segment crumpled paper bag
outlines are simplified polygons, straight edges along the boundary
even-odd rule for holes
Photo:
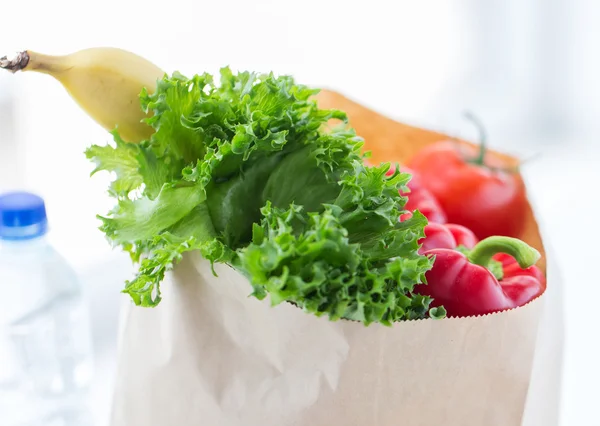
[[[162,302],[155,310],[129,306],[125,313],[112,422],[113,426],[156,426],[179,425],[241,426],[420,425],[520,425],[524,415],[536,344],[538,323],[546,298],[542,297],[526,306],[512,311],[475,318],[415,321],[396,324],[390,328],[378,325],[366,327],[359,323],[344,321],[333,322],[307,314],[287,303],[274,307],[248,296],[250,288],[245,279],[227,265],[217,265],[218,278],[214,277],[207,263],[196,254],[185,257],[165,283]],[[537,421],[536,425],[552,425]]]
[[[155,309],[133,307],[129,302],[123,311],[119,359],[111,421],[111,426],[336,426],[429,426],[437,424],[461,426],[550,426],[558,424],[562,330],[560,284],[550,261],[547,292],[529,305],[505,312],[479,317],[401,322],[389,327],[318,318],[284,302],[276,307],[248,296],[252,290],[245,278],[226,265],[215,265],[218,277],[213,276],[209,264],[196,253],[186,255],[162,284],[163,300]],[[385,146],[396,130],[395,148],[372,156],[383,161],[404,161],[417,147],[440,139],[429,132],[400,124],[341,98],[329,106],[327,97],[318,99],[322,106],[348,110],[351,124],[367,141],[367,150]],[[523,238],[545,254],[533,211]],[[398,135],[398,125],[410,129],[410,139]],[[379,125],[375,130],[362,127],[360,122]]]

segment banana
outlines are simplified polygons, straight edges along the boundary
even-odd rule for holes
[[[139,95],[144,87],[150,93],[154,92],[158,80],[166,73],[149,61],[133,53],[117,48],[100,47],[81,50],[68,55],[56,56],[42,54],[28,50],[20,53],[14,59],[0,58],[0,67],[12,72],[23,71],[33,71],[50,75],[60,82],[75,101],[88,115],[105,129],[110,131],[118,128],[119,135],[126,141],[136,143],[148,138],[155,130],[141,121],[147,116],[140,107]]]

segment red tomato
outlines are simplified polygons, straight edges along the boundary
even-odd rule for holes
[[[479,147],[459,145],[450,141],[444,141],[426,147],[416,154],[408,164],[419,176],[420,184],[431,192],[438,201],[446,214],[448,222],[462,225],[472,230],[479,239],[495,235],[518,237],[524,226],[527,204],[524,184],[519,174],[508,170],[510,166],[493,153],[487,152],[482,165],[472,161],[479,156]]]

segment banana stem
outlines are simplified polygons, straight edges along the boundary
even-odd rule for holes
[[[25,51],[18,53],[16,57],[10,60],[5,56],[0,59],[0,68],[6,69],[14,73],[18,71],[35,71],[52,75],[65,71],[69,68],[63,56],[56,56],[40,54],[32,51]]]
[[[13,73],[24,69],[29,64],[30,57],[27,51],[24,51],[17,54],[14,58],[9,60],[6,55],[0,59],[0,68],[5,69]]]

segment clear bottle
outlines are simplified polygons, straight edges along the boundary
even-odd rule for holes
[[[92,350],[88,309],[75,273],[64,260],[46,241],[47,221],[44,200],[34,194],[15,192],[0,196],[0,426],[83,426],[92,424],[85,407],[86,392],[92,376]]]

